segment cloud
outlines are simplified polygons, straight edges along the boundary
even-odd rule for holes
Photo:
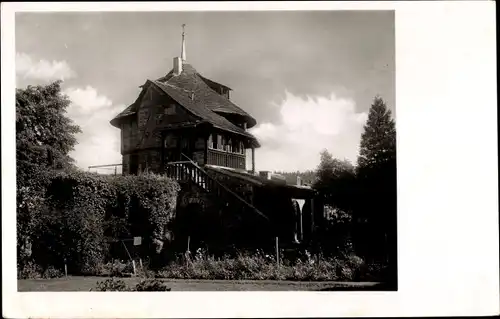
[[[120,130],[110,125],[109,121],[117,114],[124,109],[124,105],[114,105],[112,101],[104,95],[100,95],[96,89],[90,86],[83,88],[77,88],[73,87],[65,89],[64,92],[72,102],[68,109],[68,116],[74,120],[81,128],[83,132],[77,135],[78,144],[70,154],[75,160],[78,167],[88,170],[88,166],[121,163],[120,144]]]
[[[262,146],[256,150],[256,170],[294,171],[299,170],[315,169],[319,163],[319,154],[321,150],[327,148],[336,158],[347,159],[354,163],[357,159],[360,136],[367,118],[367,112],[356,112],[356,106],[354,100],[338,97],[334,92],[327,97],[308,97],[304,99],[286,91],[285,98],[279,105],[281,122],[277,124],[265,122],[250,130],[259,140]]]
[[[56,80],[65,80],[76,77],[75,71],[70,68],[69,64],[65,61],[50,61],[42,59],[38,60],[33,59],[31,56],[25,53],[16,53],[16,78],[31,80],[36,80],[44,82],[48,82]]]

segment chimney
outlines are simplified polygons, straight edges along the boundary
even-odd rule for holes
[[[173,71],[174,75],[178,76],[179,75],[182,73],[183,66],[182,59],[179,57],[175,57],[173,60]]]

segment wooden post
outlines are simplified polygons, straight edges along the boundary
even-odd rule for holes
[[[64,263],[65,277],[68,277],[67,268],[67,261],[65,257],[64,259]]]
[[[187,245],[187,252],[191,251],[190,250],[190,236],[188,236]]]
[[[208,140],[210,135],[209,133],[209,136],[203,135],[204,137],[204,163],[202,164],[209,164],[208,161]]]
[[[275,239],[275,244],[276,256],[276,260],[278,267],[280,266],[279,253],[279,240],[277,236]]]
[[[142,270],[144,269],[143,266],[142,259],[140,258],[139,260],[140,266]]]
[[[300,241],[302,242],[304,240],[303,229],[303,217],[302,210],[303,210],[299,205],[299,220],[300,236]]]
[[[134,276],[136,276],[137,275],[135,262],[136,261],[132,260],[133,270]]]
[[[255,172],[255,149],[252,145],[251,151],[252,153],[251,152],[252,156],[252,174],[256,173]]]
[[[314,238],[315,223],[314,216],[314,200],[312,197],[310,201],[311,207],[311,237]]]
[[[114,174],[116,177],[117,173],[117,166],[115,166]]]

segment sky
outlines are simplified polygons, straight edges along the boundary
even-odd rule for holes
[[[75,159],[78,166],[84,169],[91,165],[121,163],[120,144],[120,131],[108,124],[112,118],[135,100],[140,92],[139,86],[149,79],[155,79],[172,70],[173,58],[180,55],[182,24],[186,24],[186,48],[187,62],[194,66],[202,75],[232,88],[231,100],[257,119],[257,125],[250,130],[259,140],[262,146],[256,150],[256,170],[293,171],[315,169],[319,163],[319,152],[325,148],[337,158],[356,162],[360,138],[372,100],[377,95],[381,96],[395,116],[395,24],[393,11],[335,11],[237,12],[147,12],[16,13],[16,88],[23,88],[29,85],[46,84],[59,79],[63,80],[63,90],[72,102],[67,113],[84,131],[77,135],[78,144],[70,155]]]

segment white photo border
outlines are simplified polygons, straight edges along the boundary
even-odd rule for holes
[[[285,317],[428,316],[494,315],[499,313],[499,273],[497,130],[495,3],[490,1],[434,2],[140,2],[2,3],[1,17],[2,127],[2,268],[3,315],[7,317],[93,318],[178,317]],[[80,11],[177,11],[277,10],[396,10],[396,80],[398,191],[398,275],[399,288],[397,292],[175,292],[163,293],[17,292],[15,229],[15,122],[14,118],[15,58],[15,12]]]

